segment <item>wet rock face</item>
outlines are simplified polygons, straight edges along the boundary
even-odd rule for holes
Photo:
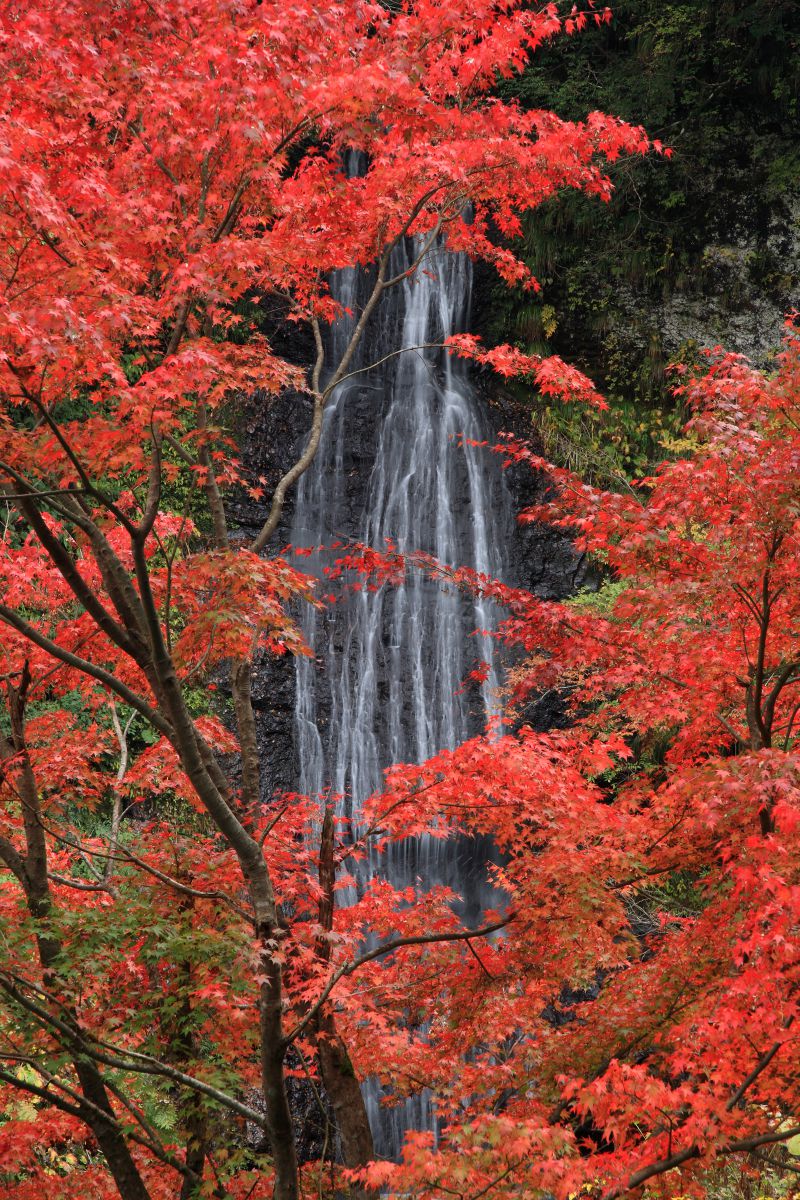
[[[336,1130],[331,1109],[323,1092],[306,1077],[292,1075],[287,1081],[287,1094],[294,1123],[298,1158],[302,1164],[322,1160],[341,1161],[340,1139]],[[245,1119],[238,1131],[238,1137],[253,1155],[253,1166],[259,1166],[259,1156],[272,1154],[269,1140],[262,1126]],[[266,1117],[266,1103],[261,1089],[251,1088],[244,1094],[245,1103]],[[290,1066],[294,1070],[302,1069],[298,1056],[290,1055]]]
[[[245,400],[239,414],[238,438],[243,465],[248,478],[256,481],[263,477],[265,497],[271,497],[274,487],[302,450],[311,418],[311,403],[308,396],[288,391],[276,399],[257,393]],[[297,788],[298,770],[293,740],[295,669],[293,656],[287,654],[281,657],[261,652],[254,663],[252,693],[262,769],[262,801]],[[270,514],[268,504],[242,495],[232,505],[234,524],[232,535],[247,541],[255,536]],[[288,544],[296,493],[290,490],[279,526],[273,539],[272,547],[276,552]]]

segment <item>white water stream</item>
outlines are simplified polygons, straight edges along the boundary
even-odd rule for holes
[[[348,538],[384,550],[388,538],[402,551],[424,550],[447,564],[468,566],[495,577],[503,577],[511,521],[509,501],[496,454],[467,442],[485,439],[487,431],[464,363],[438,350],[411,350],[466,328],[473,271],[467,258],[437,246],[419,271],[390,293],[350,369],[363,366],[402,346],[408,351],[381,367],[344,382],[329,399],[319,453],[300,485],[292,534],[293,545],[320,547]],[[497,620],[491,606],[411,572],[404,585],[345,592],[328,611],[306,610],[304,633],[317,658],[297,658],[295,721],[302,793],[340,795],[340,814],[357,821],[363,799],[382,786],[382,771],[393,762],[421,762],[441,749],[455,747],[497,715],[498,661],[493,639],[475,631],[490,629]],[[487,847],[429,838],[393,846],[388,858],[360,864],[362,875],[378,870],[400,887],[419,879],[424,887],[445,883],[463,895],[465,920],[479,920],[482,907],[494,900],[486,880]],[[435,1128],[435,1114],[426,1095],[392,1108],[381,1106],[378,1086],[368,1081],[365,1090],[378,1155],[397,1156],[406,1128]],[[354,270],[344,270],[333,281],[334,294],[350,312],[330,329],[327,361],[338,363],[369,280]],[[480,659],[490,665],[482,688],[462,688],[464,678]],[[415,245],[396,250],[392,273],[404,271],[414,259]],[[337,552],[324,551],[303,562],[304,568],[320,574]]]

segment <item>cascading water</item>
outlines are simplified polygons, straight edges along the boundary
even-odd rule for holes
[[[400,347],[407,351],[382,366],[347,379],[329,399],[318,456],[299,487],[292,538],[295,546],[318,547],[351,538],[383,551],[389,538],[400,551],[425,551],[447,564],[465,566],[502,578],[511,522],[509,501],[495,454],[469,442],[485,439],[486,432],[464,364],[439,350],[413,350],[465,328],[472,284],[470,260],[439,245],[431,251],[423,266],[387,295],[380,321],[368,331],[350,371],[376,361]],[[341,795],[341,813],[356,822],[364,798],[381,787],[383,770],[393,762],[421,762],[442,748],[453,748],[497,715],[498,664],[493,638],[476,631],[489,630],[496,619],[491,606],[411,572],[404,585],[344,593],[329,611],[307,611],[304,633],[318,657],[297,659],[295,716],[301,792]],[[489,847],[429,838],[397,844],[381,862],[361,869],[379,869],[395,884],[449,885],[463,897],[463,918],[477,921],[483,908],[496,901],[485,876]],[[435,1128],[435,1116],[425,1095],[392,1108],[380,1107],[380,1089],[368,1081],[365,1093],[378,1155],[396,1157],[407,1128]],[[346,310],[357,312],[359,295],[370,280],[348,268],[333,279],[333,292]],[[330,329],[328,363],[338,362],[352,329],[353,317],[344,316]],[[411,242],[395,251],[392,274],[407,271],[420,247]],[[478,659],[488,664],[488,675],[479,692],[461,686]],[[319,574],[336,553],[322,551],[303,565]]]

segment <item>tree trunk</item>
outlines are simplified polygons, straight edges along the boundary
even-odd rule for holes
[[[44,923],[54,914],[49,882],[47,850],[39,806],[39,794],[25,739],[25,706],[30,677],[26,663],[19,685],[16,689],[7,684],[8,705],[11,722],[11,746],[2,745],[4,755],[10,748],[22,761],[22,771],[20,784],[25,835],[25,851],[23,886],[28,909],[35,922]],[[75,1031],[75,1037],[66,1039],[65,1049],[70,1053],[83,1096],[87,1102],[84,1120],[92,1131],[105,1158],[122,1200],[152,1200],[133,1159],[126,1140],[116,1120],[101,1073],[82,1048],[80,1026],[76,1012],[67,998],[63,1008],[67,1022]],[[38,956],[45,978],[57,996],[61,944],[51,933],[40,932],[36,936]]]
[[[95,1137],[108,1166],[122,1200],[152,1200],[132,1157],[126,1141],[115,1120],[102,1077],[96,1067],[87,1059],[78,1054],[73,1061],[83,1095],[96,1108],[108,1113],[108,1118],[104,1119],[100,1113],[90,1110],[85,1118]]]
[[[262,956],[262,969],[267,977],[261,987],[261,1048],[262,1088],[265,1100],[267,1130],[275,1169],[274,1200],[298,1200],[298,1164],[294,1128],[286,1090],[284,1070],[286,1051],[282,1030],[280,966],[274,959],[274,951],[266,944]]]
[[[364,1166],[374,1158],[374,1147],[366,1109],[359,1081],[356,1076],[347,1050],[336,1030],[333,1016],[328,1014],[319,1021],[318,1048],[320,1073],[326,1095],[332,1107],[337,1128],[340,1135],[345,1166],[352,1168]]]
[[[336,1029],[333,1013],[329,1007],[320,1014],[316,1023],[319,1066],[324,1089],[333,1109],[336,1125],[340,1135],[345,1166],[352,1168],[364,1166],[374,1158],[374,1146],[361,1088],[345,1045]],[[326,808],[320,840],[319,877],[321,892],[319,911],[319,923],[324,930],[329,931],[333,928],[335,872],[334,849],[334,814],[330,803]],[[326,961],[330,959],[330,943],[321,938],[317,948],[318,955]]]

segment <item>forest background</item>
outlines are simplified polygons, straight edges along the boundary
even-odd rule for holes
[[[698,348],[719,344],[765,366],[780,341],[782,316],[799,304],[798,191],[800,187],[798,9],[792,0],[646,4],[645,0],[624,0],[614,5],[612,22],[544,47],[531,70],[501,89],[528,104],[547,106],[573,119],[595,107],[641,124],[673,151],[671,159],[628,159],[611,169],[616,191],[606,207],[569,193],[549,203],[526,224],[523,254],[544,286],[541,296],[517,298],[485,281],[477,296],[476,325],[488,338],[514,340],[541,351],[548,347],[580,365],[596,382],[614,411],[599,423],[576,409],[545,407],[534,418],[550,456],[606,483],[616,473],[641,474],[658,459],[683,419],[672,403],[667,364],[696,361]]]

